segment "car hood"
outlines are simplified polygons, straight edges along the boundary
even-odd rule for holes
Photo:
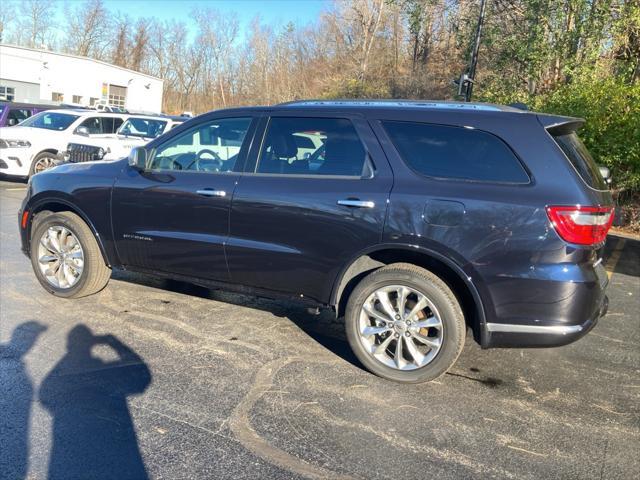
[[[90,137],[82,141],[77,140],[71,143],[81,144],[104,148],[108,147],[113,150],[115,148],[120,149],[124,148],[129,149],[147,144],[152,139],[148,138],[135,137],[120,135],[110,135],[103,137],[90,139]]]
[[[49,135],[53,133],[58,133],[53,131],[49,131],[45,129],[41,129],[29,127],[15,126],[10,127],[0,127],[0,138],[26,140],[31,140],[36,136]]]

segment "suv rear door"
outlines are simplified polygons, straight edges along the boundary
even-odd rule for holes
[[[363,251],[380,242],[387,208],[387,201],[392,184],[392,172],[374,135],[367,123],[358,117],[335,113],[280,112],[262,120],[262,141],[255,140],[247,167],[236,188],[231,208],[230,233],[226,246],[231,282],[328,302],[333,284],[340,271]],[[307,151],[310,143],[318,146],[313,153]],[[300,143],[300,135],[309,138],[310,142]]]

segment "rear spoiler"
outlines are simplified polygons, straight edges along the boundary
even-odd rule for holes
[[[542,126],[552,135],[561,135],[568,134],[575,131],[585,123],[585,120],[581,118],[561,116],[545,114],[537,114],[538,119]]]

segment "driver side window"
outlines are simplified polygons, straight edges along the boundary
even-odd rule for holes
[[[225,118],[203,123],[173,138],[159,147],[149,165],[150,170],[172,170],[209,172],[213,173],[233,171],[237,159],[242,145],[252,120],[251,118]]]

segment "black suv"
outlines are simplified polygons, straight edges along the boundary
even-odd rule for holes
[[[46,290],[60,297],[79,297],[97,292],[106,286],[112,268],[132,270],[265,296],[294,298],[313,307],[329,307],[345,319],[348,341],[360,361],[375,374],[404,383],[435,379],[453,365],[462,349],[468,330],[482,347],[544,347],[568,344],[588,332],[607,309],[607,276],[602,264],[602,249],[613,218],[612,199],[598,168],[575,133],[583,121],[485,104],[391,101],[303,101],[275,106],[214,111],[191,120],[118,161],[61,166],[32,177],[19,217],[23,251],[30,256],[37,278]]]

